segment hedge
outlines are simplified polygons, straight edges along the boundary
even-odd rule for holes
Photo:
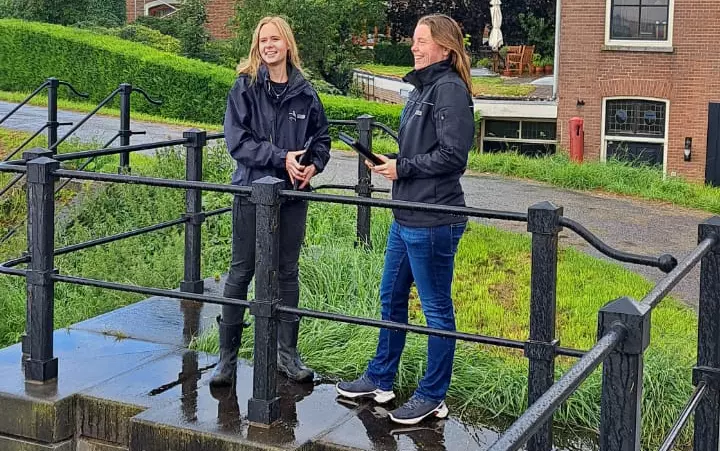
[[[413,66],[414,62],[413,54],[410,49],[412,47],[408,44],[402,43],[390,43],[385,42],[376,44],[373,49],[374,55],[374,60],[375,64],[402,66]]]
[[[89,93],[91,102],[99,103],[123,81],[144,89],[151,95],[163,99],[163,106],[152,106],[139,96],[133,96],[133,110],[191,121],[211,123],[222,123],[227,93],[234,82],[235,75],[233,70],[159,51],[150,47],[111,36],[99,35],[86,30],[39,23],[2,19],[0,23],[0,45],[3,55],[0,59],[0,90],[13,91],[32,91],[48,77],[55,77],[71,83],[80,90]],[[320,94],[329,119],[352,119],[362,114],[373,114],[378,120],[397,130],[401,106],[379,104],[358,99]],[[69,97],[66,90],[60,89],[60,95]]]

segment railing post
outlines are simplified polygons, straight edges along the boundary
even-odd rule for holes
[[[701,381],[705,381],[707,387],[704,397],[700,400],[695,413],[693,451],[717,451],[720,444],[720,244],[716,244],[701,260],[698,323],[698,350],[697,365],[693,370],[693,384],[697,385]],[[716,216],[707,220],[699,225],[699,242],[713,235],[720,237],[720,217]]]
[[[626,327],[627,333],[624,339],[608,356],[603,364],[601,402],[600,451],[639,451],[641,440],[641,402],[643,382],[643,355],[650,342],[650,329],[651,307],[624,296],[611,302],[600,309],[598,320],[598,339],[612,328],[614,324],[621,323]]]
[[[120,105],[120,128],[119,132],[120,144],[122,146],[126,146],[130,145],[131,132],[130,125],[130,115],[131,107],[130,100],[132,92],[132,84],[123,83],[119,85]],[[120,162],[119,164],[118,173],[131,173],[130,162],[130,156],[129,152],[124,152],[120,154]]]
[[[58,377],[58,361],[53,355],[54,282],[51,277],[54,270],[54,183],[57,177],[52,173],[59,168],[59,162],[46,157],[40,157],[27,162],[28,251],[31,258],[27,275],[27,295],[30,317],[29,328],[30,356],[25,362],[25,381],[45,383]]]
[[[279,194],[284,185],[284,181],[268,176],[253,182],[251,200],[256,205],[256,239],[255,298],[250,305],[250,312],[255,318],[253,385],[253,395],[248,404],[248,418],[250,422],[265,425],[273,424],[280,416],[279,401],[276,392],[277,348],[277,316],[275,310],[280,298],[278,278],[279,264],[279,217],[281,200]]]
[[[554,383],[556,347],[559,341],[555,338],[556,318],[556,295],[558,240],[558,235],[561,230],[560,220],[564,209],[549,202],[541,202],[528,208],[528,231],[532,233],[532,250],[529,339],[525,347],[525,355],[529,360],[528,393],[528,406],[534,404]],[[551,451],[553,442],[551,417],[528,442],[528,451]]]
[[[22,359],[25,360],[30,357],[30,344],[29,333],[31,321],[30,304],[30,298],[28,297],[26,301],[26,327],[25,332],[21,336]],[[22,157],[26,162],[43,157],[53,158],[54,152],[50,150],[41,148],[34,148],[27,151],[23,152]],[[32,238],[30,234],[28,234],[28,248],[29,250]]]
[[[185,238],[184,269],[184,279],[181,283],[181,291],[193,293],[203,293],[204,285],[201,276],[201,228],[205,218],[202,208],[202,191],[198,188],[186,189]],[[202,181],[203,163],[203,150],[206,143],[206,132],[194,129],[183,132],[183,137],[187,139],[186,148],[186,181]]]
[[[364,245],[371,249],[372,245],[370,232],[371,226],[371,207],[367,206],[357,206],[357,243]],[[363,157],[358,156],[358,182],[356,186],[356,192],[359,197],[371,198],[371,170],[365,165]],[[357,117],[357,127],[359,135],[358,141],[368,149],[372,150],[372,125],[374,121],[373,116],[365,114]]]
[[[57,114],[57,108],[59,80],[53,77],[47,79],[48,85],[47,128],[47,144],[49,149],[53,149],[53,153],[57,153],[57,149],[54,148],[54,144],[58,141],[58,128],[59,126]]]

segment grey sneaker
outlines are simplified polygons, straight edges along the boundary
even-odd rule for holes
[[[394,392],[382,390],[375,386],[373,382],[364,374],[359,379],[349,382],[339,382],[336,386],[336,390],[340,395],[351,399],[360,398],[369,398],[379,403],[385,403],[395,398]]]
[[[432,416],[439,418],[447,418],[449,411],[444,401],[437,402],[426,400],[414,396],[400,407],[387,413],[392,421],[400,424],[409,425],[417,424],[427,417]]]

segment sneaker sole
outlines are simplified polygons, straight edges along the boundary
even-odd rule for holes
[[[406,425],[414,425],[419,423],[426,418],[433,415],[437,418],[443,419],[447,417],[449,413],[449,410],[444,402],[435,409],[420,417],[416,418],[404,419],[396,418],[390,412],[388,415],[391,420],[396,423]]]
[[[342,396],[351,399],[364,398],[368,398],[372,399],[376,402],[381,404],[386,403],[395,398],[395,394],[392,392],[388,392],[380,393],[376,391],[368,392],[350,392],[343,390],[339,388],[339,384],[336,384],[336,391]]]

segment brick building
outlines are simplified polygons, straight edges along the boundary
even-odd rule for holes
[[[208,0],[207,7],[208,23],[207,25],[212,37],[218,39],[223,39],[231,36],[231,31],[228,25],[228,21],[233,17],[235,0]],[[126,0],[126,9],[128,22],[132,22],[138,17],[147,15],[158,16],[164,16],[173,12],[181,5],[182,0]]]
[[[661,164],[667,175],[678,174],[697,181],[705,180],[720,184],[720,58],[716,43],[720,40],[720,1],[690,0],[561,0],[561,14],[558,86],[558,136],[562,147],[569,147],[568,119],[577,116],[584,118],[585,158],[604,161],[613,155],[623,159],[636,159]],[[691,151],[689,162],[684,156],[686,148]]]

